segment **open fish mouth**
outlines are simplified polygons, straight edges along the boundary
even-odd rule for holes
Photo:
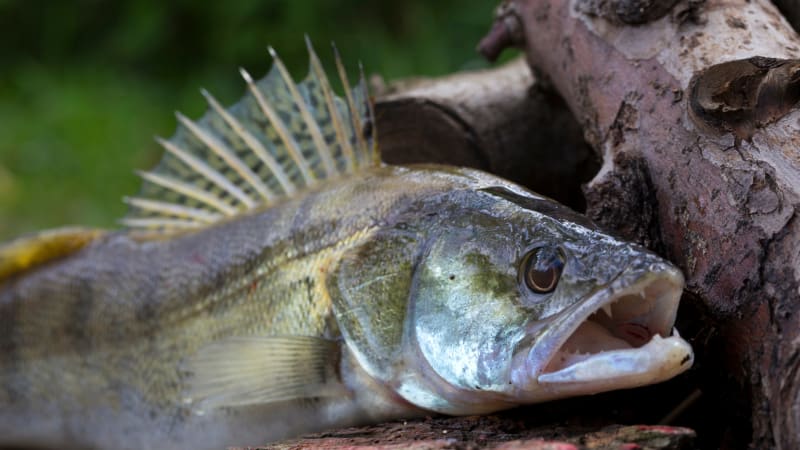
[[[690,345],[678,335],[673,326],[683,285],[682,275],[674,269],[652,274],[616,292],[607,290],[593,295],[579,310],[571,312],[568,322],[578,324],[566,337],[546,359],[537,378],[538,384],[550,390],[577,395],[641,386],[666,380],[688,369],[693,364],[693,353]]]

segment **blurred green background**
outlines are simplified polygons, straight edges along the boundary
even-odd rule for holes
[[[174,110],[180,110],[190,117],[199,117],[207,107],[198,91],[204,86],[226,104],[234,103],[245,89],[236,69],[240,66],[261,77],[271,65],[265,47],[274,46],[296,78],[304,76],[308,66],[303,34],[308,33],[327,67],[333,67],[328,43],[335,40],[354,76],[357,61],[362,61],[368,74],[379,74],[387,80],[418,75],[439,75],[488,65],[473,50],[488,29],[496,2],[492,0],[408,0],[395,2],[359,0],[244,0],[225,2],[131,0],[34,1],[0,0],[0,241],[21,233],[68,224],[113,227],[126,210],[120,197],[137,192],[138,182],[132,170],[152,167],[162,151],[154,144],[153,135],[170,137],[175,127]]]

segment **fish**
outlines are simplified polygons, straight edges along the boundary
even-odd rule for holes
[[[179,114],[175,136],[158,140],[165,152],[155,169],[141,173],[141,192],[124,200],[130,208],[117,231],[72,226],[24,236],[0,246],[0,445],[132,449],[217,449],[229,446],[251,446],[329,428],[437,414],[456,415],[485,414],[521,405],[658,383],[690,369],[694,358],[691,345],[673,328],[685,280],[677,267],[641,246],[615,238],[569,208],[502,178],[474,169],[441,165],[387,165],[380,160],[374,109],[363,76],[352,86],[337,50],[333,47],[342,95],[336,93],[309,41],[310,71],[303,81],[295,82],[272,48],[273,68],[259,81],[241,69],[247,93],[228,109],[205,90],[209,111],[196,121]]]

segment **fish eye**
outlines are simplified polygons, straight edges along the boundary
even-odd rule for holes
[[[525,257],[523,261],[521,275],[527,287],[534,292],[540,294],[544,294],[552,292],[556,287],[559,281],[564,265],[564,257],[559,248],[544,246],[532,249]]]

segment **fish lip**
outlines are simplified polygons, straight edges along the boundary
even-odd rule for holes
[[[650,290],[651,297],[655,294],[655,298],[642,297],[650,305],[645,315],[655,315],[647,323],[645,328],[652,332],[653,336],[670,339],[684,282],[683,275],[674,266],[664,263],[653,263],[643,275],[641,270],[627,269],[622,271],[604,288],[589,294],[571,308],[555,317],[528,353],[525,363],[528,382],[532,382],[540,388],[548,383],[539,382],[540,376],[554,372],[547,370],[564,345],[593,314],[598,313],[605,305],[611,305],[624,298]],[[644,347],[648,342],[643,342],[638,348]],[[591,355],[603,353],[602,351]]]

